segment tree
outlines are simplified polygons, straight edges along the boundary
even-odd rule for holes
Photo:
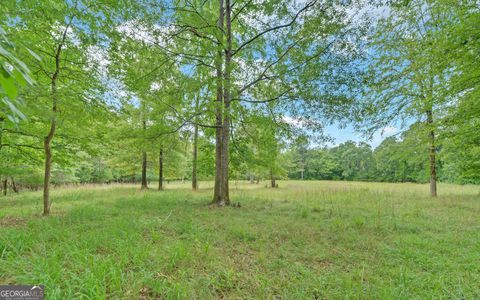
[[[301,135],[294,141],[293,148],[295,149],[294,160],[294,164],[295,164],[300,175],[299,177],[302,181],[304,178],[307,161],[308,143],[308,137],[305,135]]]
[[[26,132],[18,131],[13,134],[42,138],[44,155],[44,188],[43,199],[44,205],[43,214],[47,216],[50,212],[50,185],[54,160],[53,149],[63,148],[62,154],[68,156],[74,154],[77,147],[91,135],[94,122],[90,124],[86,124],[93,114],[92,111],[104,111],[104,105],[99,100],[102,87],[99,83],[98,67],[91,55],[95,44],[101,34],[97,16],[102,13],[107,21],[112,21],[110,10],[104,10],[107,3],[87,5],[81,1],[49,2],[36,2],[23,1],[7,3],[4,8],[8,17],[3,22],[9,22],[15,19],[15,27],[8,27],[14,42],[20,41],[41,57],[41,61],[34,57],[30,51],[20,52],[22,58],[32,71],[37,84],[22,90],[22,96],[32,112],[30,121],[21,124]],[[61,162],[64,158],[57,156],[56,161]]]
[[[314,118],[327,116],[336,117],[344,111],[332,109],[334,105],[346,106],[349,100],[347,89],[351,76],[344,76],[353,68],[344,68],[356,54],[346,36],[353,36],[351,23],[348,19],[347,9],[352,7],[340,1],[322,3],[315,1],[304,3],[286,3],[275,1],[268,1],[259,6],[248,0],[232,3],[226,0],[221,0],[214,2],[179,1],[174,7],[166,8],[173,10],[169,25],[156,30],[154,25],[151,29],[158,36],[167,36],[168,43],[154,43],[188,70],[196,69],[208,70],[210,75],[204,79],[207,84],[216,83],[216,98],[207,107],[206,115],[214,114],[214,125],[203,124],[205,128],[212,127],[216,129],[216,175],[213,202],[220,206],[228,205],[230,200],[228,190],[230,144],[231,138],[232,124],[239,124],[240,116],[266,104],[276,102],[281,109],[275,111],[277,119],[287,110],[292,110],[292,114]]]
[[[375,34],[370,45],[372,54],[369,60],[368,67],[371,74],[364,105],[359,111],[361,126],[371,133],[380,130],[392,122],[398,121],[404,124],[421,121],[423,125],[423,132],[428,138],[428,151],[430,174],[430,193],[432,197],[437,196],[437,139],[436,132],[440,126],[439,120],[446,103],[446,99],[443,94],[443,88],[449,77],[448,69],[440,68],[431,52],[433,41],[432,35],[444,13],[428,1],[420,0],[397,3],[390,5],[391,12],[389,16],[379,21]]]
[[[428,161],[428,157],[421,154],[426,152],[427,148],[426,138],[423,132],[423,123],[412,124],[409,129],[402,133],[400,137],[393,136],[385,139],[374,151],[374,155],[376,166],[376,172],[374,176],[375,180],[391,182],[419,182],[421,183],[429,181],[429,173],[427,170],[429,166]],[[441,171],[439,163],[436,170]]]
[[[331,149],[331,153],[336,159],[341,170],[338,175],[344,180],[371,180],[375,164],[373,158],[373,153],[370,145],[363,142],[358,143],[358,145],[352,141],[348,141],[337,146]]]
[[[443,127],[442,132],[442,138],[445,175],[445,180],[467,183],[474,183],[479,182],[479,175],[480,166],[477,159],[480,148],[480,136],[477,129],[480,121],[480,104],[478,100],[480,93],[480,71],[477,66],[480,58],[480,51],[478,45],[480,30],[476,25],[480,20],[480,10],[476,1],[463,1],[457,2],[449,0],[436,0],[431,3],[447,17],[438,22],[436,29],[432,34],[434,42],[430,50],[434,58],[439,64],[439,68],[452,70],[451,76],[445,86],[443,94],[451,104],[442,118]]]

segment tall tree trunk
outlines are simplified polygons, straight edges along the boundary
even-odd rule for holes
[[[192,190],[196,191],[198,189],[197,174],[197,170],[198,142],[198,126],[197,121],[194,126],[193,147],[192,171]],[[198,113],[199,99],[198,95],[196,98],[195,105],[195,113]]]
[[[218,29],[218,47],[216,61],[216,109],[215,113],[216,123],[216,135],[215,158],[215,175],[214,192],[213,203],[221,204],[222,200],[222,189],[223,185],[222,182],[223,178],[222,174],[223,170],[222,165],[222,148],[223,144],[222,139],[223,115],[223,74],[222,70],[223,66],[222,60],[223,56],[223,51],[222,47],[223,43],[224,17],[224,4],[223,0],[219,0],[219,16],[217,24]]]
[[[145,152],[143,152],[142,157],[142,172],[141,185],[141,189],[148,189],[147,176],[147,153]]]
[[[435,133],[432,126],[433,126],[433,114],[431,110],[426,111],[427,117],[427,124],[430,126],[429,131],[429,156],[430,178],[430,195],[433,197],[437,197],[437,185],[436,164],[436,160],[435,137]]]
[[[225,52],[225,63],[224,86],[224,106],[222,130],[221,166],[222,170],[222,184],[220,201],[217,203],[221,206],[226,205],[230,205],[229,192],[229,148],[230,126],[230,105],[232,94],[231,88],[232,48],[231,16],[232,7],[230,0],[226,0],[226,5],[225,9],[226,15],[226,30],[227,48]]]
[[[43,196],[43,207],[44,205],[43,215],[46,216],[50,214],[50,210],[51,204],[49,194],[51,171],[52,154],[51,147],[51,142],[55,134],[57,123],[57,106],[58,102],[57,87],[57,81],[60,70],[60,57],[62,50],[70,24],[68,24],[63,31],[62,40],[58,46],[55,53],[55,70],[51,78],[51,86],[52,108],[52,113],[49,132],[44,139],[45,165],[44,175]]]
[[[47,135],[44,140],[45,163],[44,174],[43,200],[43,215],[46,216],[50,214],[50,206],[51,206],[49,194],[51,171],[52,154],[51,147],[51,142],[55,134],[56,128],[57,101],[57,91],[56,82],[58,74],[58,68],[52,77],[51,90],[52,99],[53,103],[52,108],[52,117],[50,125],[50,129]],[[57,67],[59,62],[59,58],[57,55]]]
[[[190,132],[187,131],[185,135],[185,140],[184,155],[185,159],[188,155],[188,148],[190,136],[189,135]],[[186,174],[183,169],[182,172],[182,183],[186,182],[185,181]]]
[[[163,147],[160,147],[159,154],[159,177],[158,186],[158,190],[163,190]]]
[[[141,185],[141,189],[148,189],[147,174],[147,155],[146,151],[143,151],[142,156],[142,166]],[[142,127],[144,134],[146,131],[147,127],[146,123],[145,110],[144,102],[142,101]]]

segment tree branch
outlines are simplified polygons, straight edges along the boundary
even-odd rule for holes
[[[317,1],[318,0],[313,0],[308,3],[301,9],[297,12],[291,21],[285,24],[280,25],[272,27],[259,33],[239,46],[236,50],[233,51],[232,56],[236,55],[241,50],[257,39],[266,34],[270,32],[289,27],[293,25],[296,21],[300,15],[302,13],[314,5]]]

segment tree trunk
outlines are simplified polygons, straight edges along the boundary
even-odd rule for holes
[[[7,194],[7,178],[5,178],[3,182],[3,193],[5,197]]]
[[[223,185],[222,182],[223,178],[222,174],[223,170],[222,165],[222,148],[223,144],[222,140],[223,116],[223,76],[222,72],[223,62],[222,64],[223,51],[222,47],[223,43],[224,17],[224,6],[223,0],[219,0],[219,16],[217,24],[218,29],[218,42],[219,42],[216,60],[216,80],[217,78],[216,87],[216,109],[215,113],[216,121],[216,135],[215,158],[215,175],[214,192],[213,203],[220,204],[222,201],[222,189]]]
[[[188,148],[190,136],[189,137],[189,133],[187,130],[185,137],[185,142],[184,155],[185,159],[188,155]],[[182,184],[185,183],[186,175],[186,174],[183,169],[182,172]]]
[[[52,154],[51,147],[51,142],[55,134],[56,128],[57,99],[56,88],[56,76],[52,80],[52,94],[53,104],[52,109],[53,115],[51,120],[50,129],[47,135],[44,140],[45,163],[44,176],[43,199],[44,208],[43,211],[43,215],[46,216],[50,214],[50,206],[51,206],[49,194],[51,171]]]
[[[158,190],[163,190],[163,149],[161,146],[159,153],[159,177],[158,186]]]
[[[4,117],[0,117],[0,121],[1,125],[0,130],[0,152],[3,146],[2,140],[4,128],[5,123],[5,119]]]
[[[275,177],[273,173],[273,170],[271,170],[270,173],[271,182],[271,186],[272,188],[276,188],[277,186],[276,187],[276,182]]]
[[[143,152],[142,159],[142,172],[141,185],[141,189],[148,189],[147,176],[147,153],[145,152]]]
[[[43,215],[46,216],[50,214],[50,210],[51,204],[49,194],[51,171],[52,154],[51,149],[51,142],[55,134],[56,129],[57,107],[58,102],[57,87],[57,80],[60,70],[60,57],[64,42],[65,42],[67,33],[70,25],[67,25],[64,30],[62,37],[62,40],[58,46],[55,55],[55,70],[51,78],[51,86],[52,108],[52,113],[51,120],[50,129],[47,135],[44,139],[45,165],[43,193],[43,202],[44,206]]]
[[[198,146],[198,126],[196,123],[194,126],[193,146],[193,150],[192,171],[192,190],[196,191],[198,189],[197,174],[197,166]],[[199,100],[197,96],[195,107],[197,109],[195,110],[197,113],[198,106],[198,102]]]
[[[141,189],[148,189],[147,174],[147,155],[146,151],[143,151],[142,156],[142,166]],[[145,132],[147,128],[146,124],[145,113],[144,103],[142,101],[142,127],[144,132]]]
[[[230,105],[232,94],[231,88],[232,48],[231,16],[232,7],[230,0],[226,0],[226,28],[227,48],[225,52],[225,63],[224,86],[224,108],[222,130],[222,147],[221,151],[222,153],[221,157],[222,177],[222,184],[220,202],[217,203],[221,206],[226,205],[230,205],[229,192],[229,148],[230,126]]]
[[[13,191],[16,193],[18,193],[18,191],[15,181],[13,177],[11,177],[11,182]]]
[[[426,111],[427,117],[427,122],[430,126],[429,131],[429,156],[430,178],[430,193],[431,197],[437,197],[437,185],[436,164],[436,160],[435,137],[435,133],[432,127],[433,123],[433,114],[431,110]]]

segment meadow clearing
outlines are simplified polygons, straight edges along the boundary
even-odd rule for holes
[[[27,192],[0,197],[0,284],[44,284],[47,299],[480,299],[480,186],[440,184],[438,199],[429,198],[427,185],[403,183],[375,183],[316,181],[280,181],[278,189],[267,188],[265,183],[231,182],[232,201],[242,207],[211,207],[212,182],[201,182],[199,191],[191,192],[189,183],[171,183],[162,193],[152,189],[144,191],[133,185],[111,185],[56,189],[52,192],[53,206],[52,216],[42,217],[41,192]]]

